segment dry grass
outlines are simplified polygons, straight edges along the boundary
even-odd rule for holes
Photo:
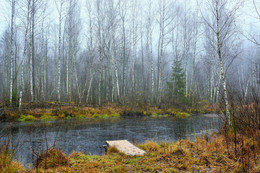
[[[257,148],[255,148],[256,156],[253,155],[252,148],[252,141],[248,140],[244,140],[244,144],[238,147],[245,149],[241,149],[241,153],[235,154],[234,147],[231,140],[229,144],[229,149],[227,149],[225,142],[225,136],[220,135],[211,141],[208,141],[203,138],[199,138],[195,143],[187,139],[185,140],[174,142],[167,142],[157,143],[150,141],[148,141],[143,144],[137,145],[146,150],[147,154],[143,156],[136,156],[134,157],[121,154],[116,148],[110,147],[107,154],[103,156],[87,155],[80,153],[73,152],[69,157],[69,164],[55,166],[46,170],[40,168],[38,172],[106,172],[195,172],[243,172],[243,165],[242,156],[249,155],[245,158],[250,162],[248,172],[260,172],[259,161],[260,154],[259,149],[259,144],[254,143]],[[30,172],[37,172],[33,168]]]
[[[158,152],[160,149],[159,143],[158,145],[156,142],[151,141],[147,141],[143,144],[140,144],[139,147],[147,151],[148,152],[154,151]]]
[[[42,168],[46,169],[53,168],[61,166],[68,166],[69,160],[69,159],[61,150],[53,148],[52,148],[47,151],[45,151],[40,155],[36,161],[35,166],[37,168]]]
[[[16,146],[15,146],[7,139],[3,139],[0,144],[0,172],[3,173],[8,173],[12,172],[13,173],[24,172],[25,170],[23,165],[14,160],[13,160],[15,152]]]

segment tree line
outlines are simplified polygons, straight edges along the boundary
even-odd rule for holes
[[[43,102],[50,101],[100,105],[112,102],[123,104],[131,103],[155,105],[183,103],[195,104],[203,100],[212,103],[225,102],[227,116],[229,114],[228,103],[229,94],[236,92],[242,97],[250,97],[252,89],[259,91],[260,66],[259,51],[259,36],[251,34],[254,32],[242,29],[244,24],[239,20],[243,11],[243,6],[251,5],[255,7],[257,22],[260,23],[257,9],[258,5],[255,1],[249,2],[237,0],[205,0],[201,3],[194,0],[179,1],[175,0],[147,0],[143,1],[137,0],[128,1],[124,0],[57,0],[53,1],[39,0],[10,0],[6,2],[9,6],[8,26],[1,37],[0,58],[0,98],[12,104],[18,103],[19,99],[23,102]]]

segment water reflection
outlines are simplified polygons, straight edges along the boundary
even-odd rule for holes
[[[135,117],[136,118],[126,118],[120,119],[95,121],[87,120],[82,121],[78,120],[60,121],[56,121],[44,123],[43,122],[25,123],[1,123],[0,127],[8,127],[5,131],[8,136],[12,137],[16,144],[18,141],[20,145],[16,156],[20,162],[24,163],[27,165],[35,160],[35,155],[38,151],[46,149],[46,143],[49,147],[54,146],[60,148],[67,154],[71,153],[73,151],[80,151],[84,153],[101,155],[104,154],[103,146],[106,140],[110,140],[125,139],[139,143],[149,140],[160,141],[174,141],[183,138],[189,138],[194,141],[194,132],[199,133],[211,132],[218,129],[220,125],[220,120],[215,116],[207,116],[201,115],[199,116],[195,116],[185,119],[162,118],[160,119]]]

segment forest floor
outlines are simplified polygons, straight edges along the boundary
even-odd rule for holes
[[[68,119],[77,119],[100,118],[104,119],[109,118],[118,118],[126,116],[143,116],[162,117],[166,117],[170,116],[174,117],[183,118],[190,116],[192,114],[200,114],[217,112],[218,110],[217,106],[207,104],[194,108],[189,107],[181,108],[170,107],[160,108],[151,106],[139,107],[127,106],[122,106],[114,104],[109,104],[102,106],[98,107],[90,106],[80,106],[68,104],[57,105],[55,104],[45,104],[41,105],[33,104],[24,104],[22,109],[19,111],[16,107],[16,109],[8,107],[4,107],[4,115],[0,118],[5,121],[26,121],[45,120]]]
[[[200,138],[196,138],[195,143],[187,139],[174,142],[163,142],[157,143],[150,141],[148,141],[143,144],[138,144],[138,146],[148,152],[143,156],[128,156],[120,152],[115,148],[109,148],[107,154],[102,156],[92,155],[85,155],[87,154],[73,152],[68,156],[62,153],[62,151],[58,149],[50,149],[42,153],[32,168],[26,168],[21,164],[15,161],[7,159],[3,153],[0,156],[0,168],[1,172],[26,172],[30,173],[41,172],[49,173],[58,172],[92,172],[90,173],[99,172],[260,172],[260,156],[259,143],[243,136],[238,135],[237,138],[238,143],[235,145],[232,137],[216,134],[209,138],[205,136]]]

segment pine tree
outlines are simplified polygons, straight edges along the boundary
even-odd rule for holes
[[[185,97],[185,76],[184,71],[182,67],[182,64],[181,59],[177,58],[176,58],[172,67],[172,72],[171,81],[167,83],[169,90],[169,96],[172,101],[184,101]]]

